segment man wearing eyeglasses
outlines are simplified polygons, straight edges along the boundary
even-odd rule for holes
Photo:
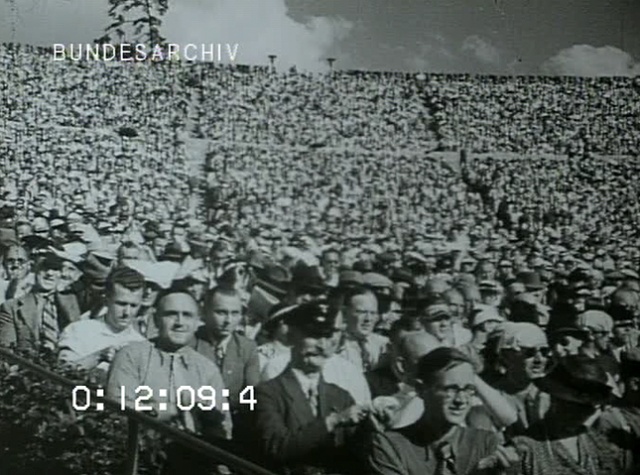
[[[56,351],[60,332],[71,322],[79,319],[79,309],[76,301],[75,306],[61,301],[57,292],[60,282],[62,266],[62,259],[52,253],[40,258],[35,267],[35,282],[32,290],[22,297],[9,300],[0,306],[0,346],[10,346],[15,345],[22,349],[37,350],[45,348],[51,351]]]
[[[34,275],[30,271],[30,263],[27,252],[22,246],[16,245],[12,245],[7,248],[2,261],[5,278],[0,278],[0,303],[13,298],[18,298],[27,294],[31,289],[34,283]]]
[[[417,371],[417,391],[427,409],[419,420],[413,424],[402,428],[373,434],[367,458],[368,473],[378,475],[396,474],[409,475],[420,475],[424,474],[445,475],[451,474],[462,475],[476,473],[484,469],[506,469],[518,460],[513,448],[500,447],[495,433],[465,426],[466,417],[471,409],[476,390],[476,377],[472,361],[457,349],[442,347],[433,350],[419,360]]]

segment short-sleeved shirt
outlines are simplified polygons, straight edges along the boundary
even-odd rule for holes
[[[82,320],[69,324],[63,331],[60,337],[58,346],[60,350],[59,356],[60,360],[65,362],[74,363],[96,352],[112,347],[119,349],[130,343],[138,341],[143,341],[146,339],[141,335],[131,326],[124,330],[119,332],[115,332],[101,319],[97,320]]]

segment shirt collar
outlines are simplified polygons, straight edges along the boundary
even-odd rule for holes
[[[310,389],[318,386],[320,377],[320,373],[316,373],[312,375],[309,375],[296,368],[292,368],[292,371],[297,380],[300,384],[302,388],[305,393]]]
[[[187,346],[182,347],[176,351],[172,352],[167,351],[160,348],[157,343],[157,340],[153,341],[155,349],[158,353],[162,365],[170,364],[172,358],[174,358],[184,366],[188,370],[190,365],[191,353],[191,348]]]
[[[226,352],[232,335],[231,334],[227,336],[216,345],[216,346],[220,346],[226,354]]]

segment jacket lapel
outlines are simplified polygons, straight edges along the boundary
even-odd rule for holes
[[[43,305],[42,299],[37,298],[35,294],[29,293],[21,301],[17,309],[17,317],[23,324],[31,335],[35,340],[39,340],[40,316],[42,311]]]
[[[331,403],[330,391],[330,387],[326,384],[323,378],[321,376],[318,386],[318,409],[319,417],[324,418],[331,413],[333,408],[329,406]]]
[[[288,399],[292,417],[294,418],[298,425],[303,425],[314,418],[310,405],[302,390],[299,383],[290,367],[289,366],[282,375],[281,383],[286,397]]]

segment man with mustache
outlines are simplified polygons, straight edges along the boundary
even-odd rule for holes
[[[255,426],[259,445],[268,463],[276,469],[288,469],[292,473],[361,473],[348,453],[350,436],[370,412],[367,407],[356,405],[347,391],[324,380],[322,370],[327,360],[335,352],[336,309],[332,309],[325,299],[299,305],[290,310],[285,319],[289,329],[289,338],[291,345],[291,363],[281,375],[258,386],[256,396]]]

